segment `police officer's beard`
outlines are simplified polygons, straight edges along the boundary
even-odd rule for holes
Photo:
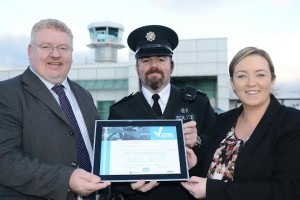
[[[164,80],[165,76],[164,78],[164,73],[158,69],[153,68],[155,69],[150,69],[150,70],[146,72],[146,76],[145,80],[147,85],[153,90],[157,90],[158,89],[163,85]],[[157,73],[161,74],[161,78],[154,78],[150,79],[148,76],[149,74],[153,74],[151,73]]]

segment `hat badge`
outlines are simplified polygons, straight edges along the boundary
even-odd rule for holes
[[[149,31],[146,35],[146,37],[147,41],[151,42],[154,41],[156,36],[155,36],[154,32]]]

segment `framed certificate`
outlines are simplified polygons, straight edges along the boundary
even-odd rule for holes
[[[95,128],[94,149],[93,173],[99,175],[103,181],[120,182],[134,182],[139,180],[178,181],[187,180],[189,176],[185,151],[185,145],[182,124],[182,120],[97,120]]]

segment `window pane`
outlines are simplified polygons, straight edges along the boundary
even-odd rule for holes
[[[108,119],[109,111],[109,107],[115,102],[113,101],[99,101],[97,102],[97,106],[98,112],[100,113],[100,117],[103,121],[104,120]]]

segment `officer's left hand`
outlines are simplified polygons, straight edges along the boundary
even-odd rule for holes
[[[193,168],[197,163],[198,158],[197,157],[193,150],[189,148],[186,148],[186,153],[188,164],[189,169]]]
[[[186,146],[190,148],[194,147],[197,141],[197,133],[196,122],[194,121],[190,121],[185,123],[184,122],[183,127],[185,142]]]

